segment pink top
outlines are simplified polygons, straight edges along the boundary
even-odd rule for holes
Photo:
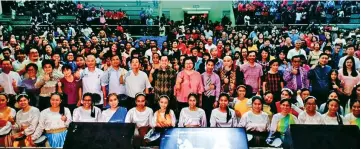
[[[356,77],[350,76],[344,76],[343,73],[343,69],[341,69],[337,72],[339,73],[338,76],[339,80],[344,82],[344,85],[343,86],[344,90],[343,90],[346,95],[350,96],[352,92],[354,86],[358,84],[360,80],[359,72],[358,75]]]
[[[204,88],[202,82],[202,78],[199,72],[195,71],[190,75],[186,74],[184,71],[180,71],[177,76],[177,80],[180,78],[182,78],[181,88],[180,90],[176,90],[176,87],[174,87],[174,93],[176,97],[179,102],[187,102],[187,100],[189,93],[195,93],[202,94],[204,90]]]

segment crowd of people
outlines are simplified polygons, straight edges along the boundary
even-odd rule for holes
[[[279,1],[273,0],[275,1],[251,0],[253,1],[245,0],[238,0],[234,2],[234,8],[236,23],[240,25],[245,24],[247,25],[252,24],[264,23],[265,24],[271,23],[278,24],[310,24],[311,22],[324,23],[337,23],[346,24],[350,22],[351,14],[355,13],[359,13],[359,8],[360,3],[357,1],[337,1],[333,0],[321,1],[308,1],[310,0],[300,1],[295,0],[290,5],[288,0]],[[336,9],[336,5],[340,5],[340,7]],[[331,17],[327,17],[328,14]]]
[[[162,42],[160,47],[157,40],[134,40],[125,33],[121,25],[114,29],[106,26],[93,30],[91,26],[84,26],[80,29],[68,24],[63,31],[54,29],[23,35],[14,34],[10,32],[3,37],[0,59],[0,128],[0,146],[11,147],[30,146],[41,146],[47,140],[46,146],[62,147],[67,133],[67,128],[71,122],[91,122],[136,123],[134,144],[143,146],[152,145],[159,145],[159,133],[170,127],[244,127],[253,138],[250,142],[250,146],[268,146],[289,148],[292,144],[286,139],[289,134],[288,128],[292,124],[353,125],[360,126],[360,74],[360,28],[348,30],[335,29],[335,26],[325,26],[321,28],[312,25],[300,28],[288,26],[282,28],[264,27],[244,27],[236,28],[218,22],[214,26],[210,23],[187,25],[170,23],[167,41]]]
[[[59,2],[51,1],[32,1],[20,0],[18,1],[14,1],[10,7],[11,7],[12,14],[12,18],[15,19],[17,15],[18,16],[30,15],[31,19],[30,20],[32,24],[53,24],[56,20],[57,16],[66,15],[75,15],[77,11],[76,10],[76,4],[71,1],[57,1]]]

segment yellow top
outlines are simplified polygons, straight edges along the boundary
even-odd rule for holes
[[[234,109],[237,113],[237,111],[241,113],[241,115],[242,115],[250,110],[251,108],[248,102],[248,98],[246,98],[242,100],[238,100],[234,107]]]

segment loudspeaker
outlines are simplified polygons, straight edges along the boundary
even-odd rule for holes
[[[360,149],[360,130],[357,126],[353,125],[291,125],[290,130],[291,135],[294,149]]]
[[[73,122],[69,126],[63,149],[121,149],[133,149],[132,143],[132,139],[134,134],[135,128],[135,124],[121,123],[95,123],[77,122]]]

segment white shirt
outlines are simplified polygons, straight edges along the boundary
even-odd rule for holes
[[[15,80],[17,84],[17,86],[20,86],[22,80],[21,79],[21,78],[18,73],[11,71],[10,70],[9,74],[7,74],[3,72],[0,75],[0,83],[1,87],[5,88],[4,89],[4,93],[13,95],[17,95],[16,94],[13,88],[12,81]]]
[[[237,124],[237,120],[235,115],[235,111],[229,108],[230,116],[231,117],[227,123],[227,113],[224,113],[219,110],[219,108],[215,108],[217,109],[213,109],[211,114],[210,121],[210,127],[235,127],[239,124]]]
[[[12,62],[13,69],[15,72],[19,71],[21,67],[24,62],[23,60],[23,62],[19,62],[17,59],[16,61]]]
[[[206,31],[208,30],[204,30],[205,38],[208,39],[209,37],[213,37],[213,31],[212,30]]]
[[[345,59],[349,56],[346,56],[348,55],[344,56],[339,60],[339,64],[338,65],[339,69],[343,68],[343,63],[344,65]],[[360,67],[360,61],[357,57],[353,56],[354,62],[355,60],[355,65],[356,69],[359,69]]]
[[[120,84],[119,79],[122,74],[124,77],[127,72],[128,71],[122,68],[118,68],[120,69],[116,70],[112,67],[111,67],[106,71],[105,71],[103,76],[101,78],[101,85],[104,86],[109,85],[109,94],[111,93],[115,93],[119,95],[120,94],[126,94],[126,89],[124,84]]]
[[[74,109],[73,114],[73,121],[76,122],[99,122],[101,117],[101,111],[98,107],[94,106],[93,105],[95,116],[93,117],[91,117],[91,109],[86,110],[82,107],[77,107],[79,108]]]
[[[142,112],[140,112],[134,107],[135,108],[130,109],[127,114],[125,119],[125,123],[135,123],[138,128],[141,127],[150,126],[152,122],[153,118],[153,110],[148,107]]]
[[[149,57],[149,58],[150,61],[148,62],[153,63],[152,59],[152,55],[153,55],[151,51],[151,49],[148,49],[145,53],[145,57]],[[158,50],[157,53],[161,56],[162,56],[160,50]]]
[[[303,13],[297,12],[296,15],[296,20],[299,21],[301,20],[302,14]]]
[[[103,103],[103,94],[101,88],[101,80],[100,80],[103,75],[103,71],[97,68],[95,68],[95,71],[91,72],[87,69],[89,68],[85,68],[83,72],[81,72],[80,77],[82,79],[82,83],[83,93],[84,94],[88,92],[90,93],[94,93],[99,94],[101,98],[99,103],[96,103],[96,105],[104,104]]]
[[[109,122],[109,121],[114,114],[117,110],[112,110],[109,108],[107,109],[103,111],[102,111],[101,115],[101,119],[100,122]]]
[[[18,111],[16,115],[16,120],[15,129],[13,130],[17,131],[21,131],[20,130],[23,125],[28,127],[24,130],[25,135],[30,135],[34,133],[37,127],[39,120],[40,116],[40,112],[38,108],[34,107],[31,106],[29,111],[25,112],[23,112],[23,110]]]
[[[298,119],[301,125],[302,124],[324,124],[324,122],[322,116],[319,112],[315,112],[317,113],[313,116],[310,116],[310,115],[305,112],[307,111],[305,111],[301,112],[298,116]]]
[[[150,88],[152,87],[149,81],[148,77],[146,73],[142,71],[138,71],[138,73],[136,76],[133,71],[129,71],[125,76],[124,78],[127,94],[127,96],[134,98],[135,98],[135,94],[142,92],[143,93],[146,88]]]
[[[180,113],[178,127],[185,127],[186,125],[189,126],[194,126],[207,127],[207,121],[206,117],[205,112],[203,109],[199,108],[198,107],[196,111],[192,111],[188,108],[190,107],[186,107],[182,109]]]
[[[339,125],[337,120],[337,116],[333,117],[329,117],[328,114],[328,113],[326,113],[322,115],[322,117],[324,121],[325,124],[328,125]],[[343,124],[348,124],[348,123],[341,114],[340,116],[342,120]]]
[[[264,112],[262,110],[260,114],[255,114],[251,111],[249,111],[244,114],[243,115],[239,124],[239,127],[245,127],[247,131],[251,131],[264,132],[268,131],[270,123],[269,116]]]
[[[344,118],[345,122],[346,122],[351,125],[356,125],[357,116],[356,118],[353,114],[354,113],[351,113],[347,114]]]
[[[298,51],[297,52],[295,48],[293,49],[292,49],[288,52],[287,56],[288,57],[286,58],[291,60],[293,56],[300,55],[304,55],[307,60],[307,57],[306,52],[302,49],[301,49]]]
[[[205,44],[205,49],[209,50],[208,51],[209,53],[212,48],[217,48],[216,45],[212,44],[210,46],[207,42],[207,44]]]
[[[58,129],[61,128],[67,128],[72,121],[72,117],[69,109],[65,107],[64,111],[64,115],[68,118],[67,119],[65,122],[62,120],[61,119],[62,115],[58,112],[53,112],[48,108],[44,110],[40,113],[40,117],[38,126],[36,129],[36,130],[32,136],[32,139],[35,140],[41,136],[44,130]]]

